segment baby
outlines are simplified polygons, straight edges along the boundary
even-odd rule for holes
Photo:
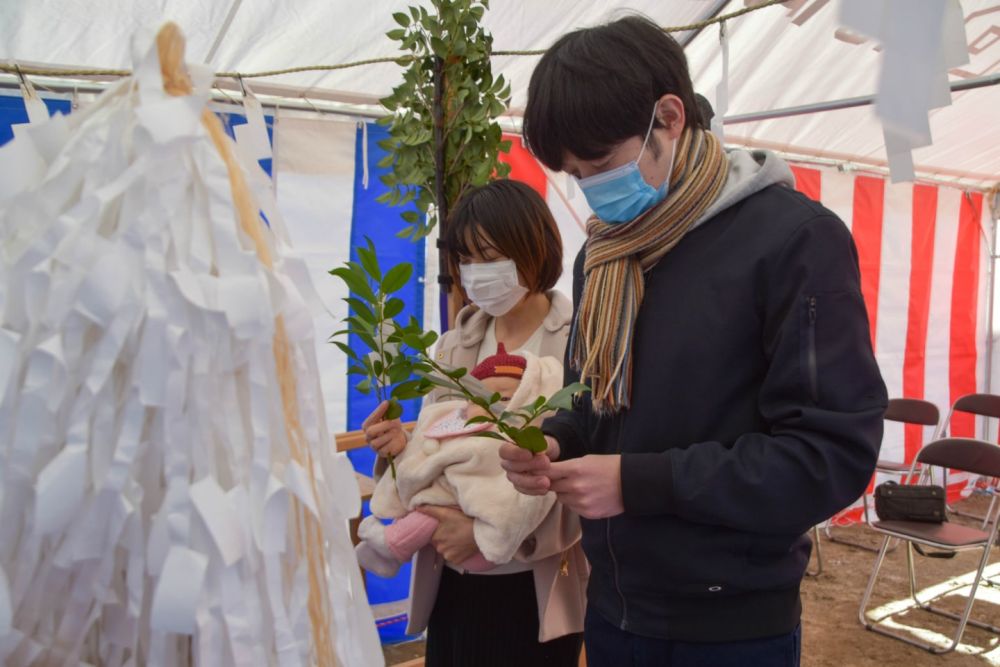
[[[483,571],[510,561],[521,544],[537,527],[555,502],[555,495],[533,496],[518,493],[508,481],[500,464],[497,440],[477,435],[493,426],[489,424],[465,425],[468,419],[485,411],[465,400],[451,400],[429,405],[422,409],[410,441],[396,459],[397,476],[384,475],[376,486],[370,504],[372,515],[363,520],[359,527],[361,542],[355,549],[362,568],[384,577],[392,576],[418,550],[429,542],[437,526],[437,520],[416,510],[422,505],[456,506],[473,519],[474,538],[481,553],[458,565],[468,571]],[[539,358],[529,353],[509,355],[500,343],[496,354],[487,358],[470,372],[491,391],[500,393],[502,403],[510,410],[528,406],[540,395],[550,396],[562,387],[562,364],[552,357]],[[379,518],[395,519],[389,526],[383,525]]]

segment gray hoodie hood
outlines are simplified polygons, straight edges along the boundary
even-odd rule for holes
[[[728,149],[726,152],[729,165],[727,180],[719,196],[693,225],[692,229],[700,225],[720,212],[768,186],[778,183],[794,188],[795,180],[790,168],[784,161],[772,152],[763,150]]]

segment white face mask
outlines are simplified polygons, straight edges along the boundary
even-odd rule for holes
[[[460,271],[462,285],[472,302],[485,312],[494,317],[505,315],[528,293],[527,288],[519,284],[516,265],[511,259],[492,262],[460,265]]]

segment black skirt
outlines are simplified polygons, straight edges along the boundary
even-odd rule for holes
[[[582,643],[582,633],[568,635],[543,643],[538,642],[539,623],[533,575],[531,571],[507,575],[461,574],[448,567],[444,567],[439,589],[428,625],[425,667],[577,667]]]

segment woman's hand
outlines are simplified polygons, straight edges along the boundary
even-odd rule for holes
[[[389,405],[388,401],[383,401],[364,421],[362,426],[368,445],[375,451],[378,456],[385,457],[397,455],[405,448],[407,441],[401,421],[397,419],[381,421]]]
[[[439,524],[431,539],[431,543],[441,556],[449,562],[458,565],[477,554],[479,550],[474,538],[473,519],[465,515],[461,510],[447,507],[425,505],[418,507],[417,511],[437,519]]]

